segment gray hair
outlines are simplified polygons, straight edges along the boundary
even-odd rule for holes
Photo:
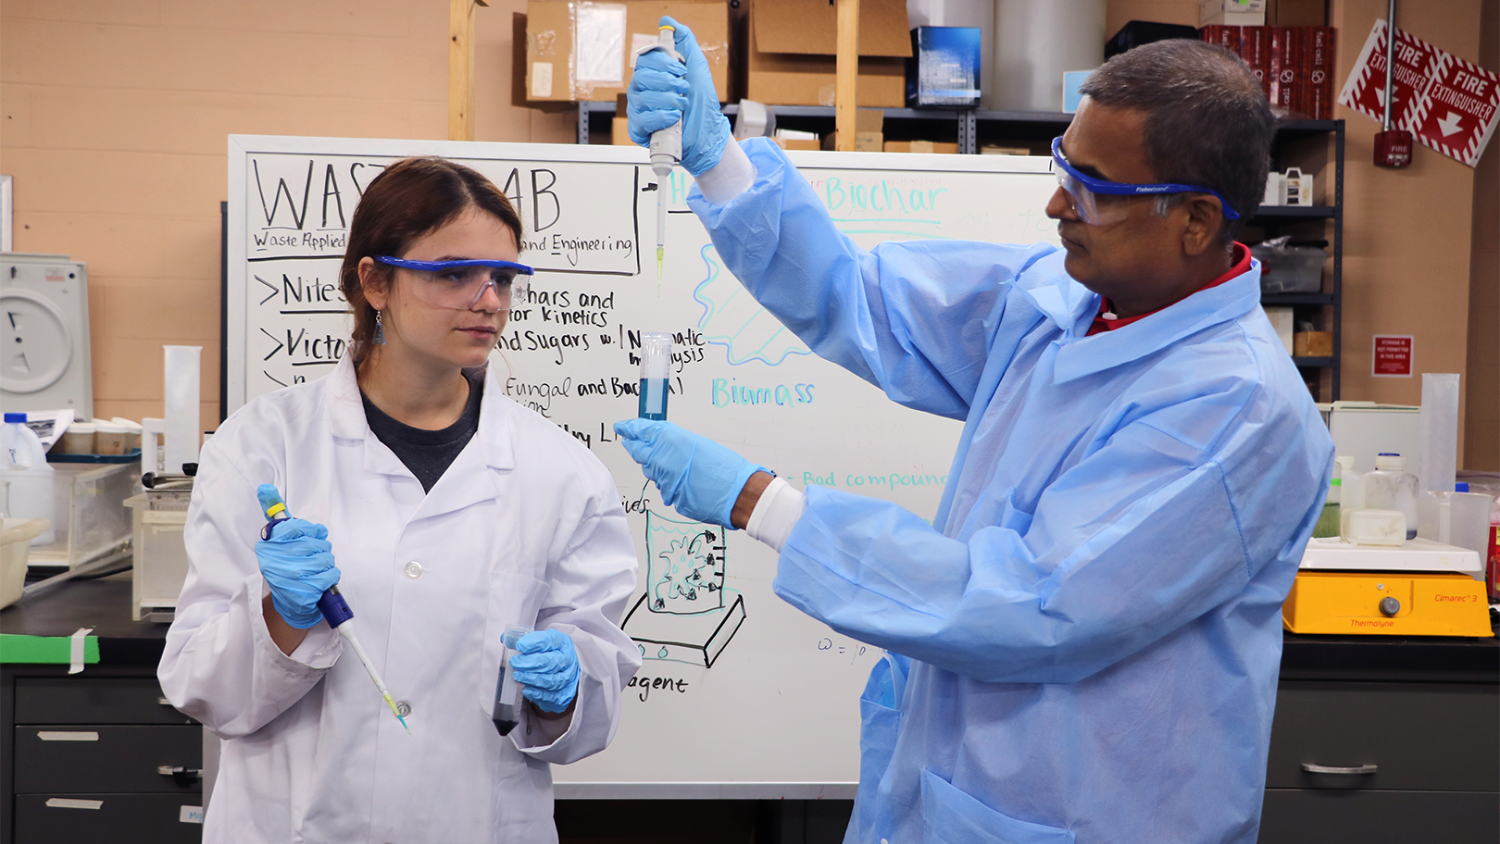
[[[1240,216],[1239,220],[1225,220],[1218,239],[1227,246],[1260,204],[1270,164],[1270,150],[1276,122],[1256,77],[1238,56],[1218,46],[1184,38],[1149,43],[1112,58],[1088,77],[1079,92],[1102,106],[1137,110],[1145,113],[1144,145],[1147,159],[1157,181],[1209,187],[1219,192]],[[1185,199],[1182,195],[1156,196],[1152,211],[1160,216]]]

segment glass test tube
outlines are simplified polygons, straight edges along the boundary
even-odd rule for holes
[[[522,703],[518,683],[514,680],[510,667],[511,658],[516,655],[516,644],[521,637],[533,631],[529,628],[519,627],[507,627],[502,636],[504,650],[502,654],[492,719],[500,735],[505,736],[517,726],[519,720],[518,711]]]
[[[639,391],[639,418],[662,421],[667,419],[668,379],[670,374],[672,335],[664,333],[644,333],[642,337],[641,361]]]

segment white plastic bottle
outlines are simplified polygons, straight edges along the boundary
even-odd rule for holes
[[[1369,509],[1398,510],[1407,518],[1407,540],[1416,539],[1418,528],[1417,497],[1418,478],[1405,471],[1406,459],[1397,453],[1380,453],[1376,460],[1376,470],[1365,474],[1361,480],[1363,507]]]
[[[32,546],[49,545],[56,541],[55,516],[55,473],[52,466],[47,463],[44,450],[38,437],[26,425],[27,417],[25,413],[6,412],[4,416],[4,425],[0,432],[0,478],[9,484],[9,507],[8,516],[22,518],[47,518],[53,521],[53,526],[31,540]]]

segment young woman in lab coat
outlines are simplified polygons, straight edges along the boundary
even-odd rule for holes
[[[339,281],[356,325],[347,354],[327,377],[259,397],[231,416],[204,447],[184,536],[191,565],[158,671],[171,703],[222,738],[222,757],[204,828],[206,842],[556,842],[549,763],[568,763],[604,749],[617,727],[621,689],[640,665],[638,649],[617,625],[635,583],[636,557],[614,482],[600,462],[570,435],[506,398],[487,361],[505,324],[519,252],[521,224],[505,195],[473,169],[431,158],[399,161],[370,183],[355,214]],[[391,713],[357,659],[316,610],[318,596],[335,582],[354,611],[359,637],[410,725],[410,736]],[[491,721],[505,627],[533,627],[512,664],[526,699],[515,728],[503,739]],[[275,484],[293,517],[262,541],[257,485]],[[470,263],[425,270],[412,262]]]

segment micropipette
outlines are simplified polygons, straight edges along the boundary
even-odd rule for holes
[[[330,627],[338,631],[352,648],[386,702],[410,736],[410,730],[377,670],[363,648],[353,628],[353,613],[335,584],[324,592],[318,602],[319,609]],[[274,485],[265,484],[258,486],[257,493],[267,521],[261,532],[262,539],[269,540],[276,524],[291,518],[283,499]]]
[[[649,149],[652,168],[658,179],[657,239],[658,291],[659,295],[662,283],[667,212],[667,192],[669,177],[673,168],[681,161],[682,121],[652,133]],[[682,56],[675,51],[675,31],[672,26],[664,25],[660,27],[658,43],[642,50],[642,54],[656,50],[663,51],[678,62],[684,62]]]

